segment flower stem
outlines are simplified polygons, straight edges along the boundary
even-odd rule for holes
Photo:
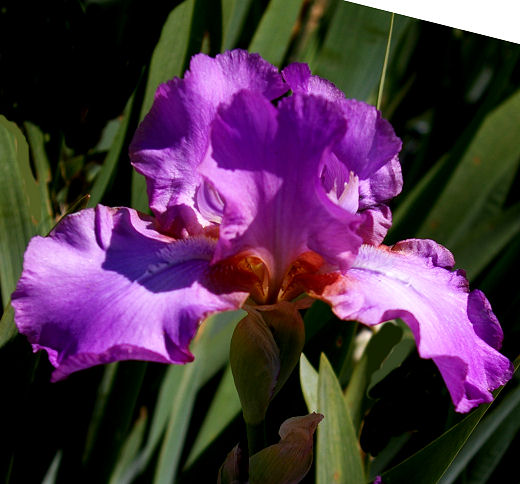
[[[253,455],[261,450],[266,447],[266,439],[265,424],[265,420],[264,420],[258,424],[254,425],[246,423],[247,438],[248,444],[249,456]]]

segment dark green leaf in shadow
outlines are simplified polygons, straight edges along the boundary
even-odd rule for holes
[[[473,459],[466,475],[466,480],[467,484],[484,484],[491,481],[488,480],[506,452],[520,429],[520,406],[518,403],[516,406],[502,423],[496,429],[493,434],[480,449]]]
[[[239,414],[241,409],[240,401],[235,387],[230,367],[228,366],[221,380],[192,448],[186,462],[186,468],[192,465],[202,453]]]
[[[231,312],[217,314],[209,318],[199,330],[194,345],[193,351],[195,358],[194,362],[181,366],[172,367],[183,375],[176,375],[177,384],[174,394],[169,397],[170,411],[164,437],[154,475],[154,484],[164,484],[171,483],[176,475],[197,391],[203,385],[202,376],[209,370],[213,374],[222,368],[225,361],[207,358],[207,350],[216,344],[215,335],[224,333],[228,337],[222,340],[223,355],[227,356],[232,332],[238,320],[242,319],[245,311],[233,311]]]
[[[177,76],[181,76],[188,60],[190,55],[190,40],[197,2],[193,0],[186,0],[175,8],[170,14],[164,25],[159,41],[152,56],[145,93],[140,113],[141,120],[152,106],[154,95],[158,85]],[[132,207],[144,212],[148,211],[148,203],[145,180],[143,176],[134,171],[132,175]]]
[[[171,365],[168,369],[164,378],[153,414],[150,429],[144,446],[136,457],[121,474],[120,483],[131,483],[147,466],[160,441],[164,437],[163,443],[156,469],[155,482],[169,482],[176,473],[188,426],[195,397],[198,389],[226,363],[228,357],[231,335],[236,324],[244,315],[245,311],[232,311],[218,314],[210,317],[201,326],[192,348],[195,358],[194,362],[184,365]]]
[[[394,346],[401,340],[403,333],[402,329],[393,323],[385,323],[378,332],[373,334],[361,358],[355,367],[348,385],[345,392],[345,400],[349,408],[354,428],[358,429],[364,412],[367,399],[367,390],[373,374],[379,368]]]
[[[504,397],[484,419],[478,425],[439,482],[443,484],[450,484],[454,482],[462,471],[466,468],[470,461],[485,444],[493,437],[501,439],[503,435],[497,434],[497,430],[504,422],[508,422],[508,428],[513,427],[520,428],[520,421],[518,419],[520,408],[520,385],[517,388]]]
[[[432,484],[437,483],[447,470],[493,402],[489,404],[482,405],[472,411],[469,415],[438,438],[415,454],[382,475],[382,481],[386,484],[400,484],[404,482],[412,482],[416,484]],[[503,387],[494,392],[495,399]],[[515,369],[519,366],[520,360],[515,362]]]
[[[110,484],[120,484],[123,472],[135,458],[138,452],[144,437],[145,429],[146,431],[147,416],[146,412],[142,410],[131,431],[124,445],[121,450],[116,466],[110,478]]]
[[[461,239],[476,222],[481,221],[483,210],[497,183],[509,174],[513,177],[520,155],[520,99],[520,90],[487,116],[434,206],[420,228],[418,236],[422,238],[432,238],[445,245],[452,246]]]
[[[451,248],[458,265],[466,270],[469,281],[474,279],[520,232],[520,202],[502,213],[486,219],[472,228]]]
[[[101,169],[97,175],[90,194],[90,198],[86,207],[93,207],[100,203],[106,191],[115,172],[117,164],[121,156],[127,132],[129,121],[133,106],[134,95],[132,95],[128,102],[121,119],[117,132],[108,152]]]

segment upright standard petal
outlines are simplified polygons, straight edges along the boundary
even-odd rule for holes
[[[211,313],[236,309],[246,297],[245,293],[215,294],[209,290],[207,270],[215,248],[215,241],[204,237],[181,240],[174,240],[155,231],[153,219],[126,208],[115,209],[99,206],[66,217],[47,238],[34,237],[25,254],[24,271],[12,298],[18,330],[27,336],[35,351],[45,348],[55,369],[52,380],[58,380],[77,370],[117,360],[138,359],[168,363],[184,363],[192,360],[189,344],[202,320]]]
[[[196,193],[201,181],[196,169],[202,160],[208,147],[209,128],[219,105],[228,103],[236,92],[247,89],[260,93],[272,100],[282,95],[288,90],[276,68],[257,55],[241,50],[234,50],[218,55],[214,59],[202,54],[193,57],[184,79],[175,79],[158,87],[152,108],[139,127],[130,147],[130,156],[135,169],[146,177],[150,206],[164,229],[179,234],[179,226],[186,227],[190,233],[196,233],[198,228],[197,222],[206,223],[196,208]]]
[[[446,268],[454,264],[453,258],[448,250],[432,241],[422,240],[407,240],[390,247],[362,246],[352,268],[337,283],[326,288],[319,296],[331,303],[336,314],[343,319],[357,320],[370,326],[395,318],[401,318],[409,325],[415,337],[420,357],[431,358],[436,363],[447,385],[457,411],[466,412],[483,402],[491,402],[492,396],[491,391],[508,381],[512,374],[512,364],[497,351],[500,347],[502,336],[501,329],[484,295],[479,291],[469,292],[468,284],[461,271],[452,272]]]
[[[201,173],[210,180],[224,201],[224,214],[214,261],[246,252],[260,257],[268,267],[272,287],[278,285],[292,262],[305,252],[313,251],[344,271],[355,256],[361,241],[355,232],[362,218],[350,213],[334,203],[327,197],[320,180],[323,156],[343,134],[346,124],[334,105],[318,97],[297,95],[282,100],[276,108],[264,97],[256,93],[243,91],[237,94],[228,108],[221,108],[212,128],[212,152],[200,167]]]
[[[309,68],[306,64],[294,63],[286,67],[282,72],[283,77],[293,91],[321,96],[334,103],[340,108],[347,122],[347,132],[334,147],[324,166],[323,179],[325,189],[328,193],[334,188],[338,200],[346,192],[353,174],[357,177],[359,194],[358,211],[367,215],[360,230],[364,243],[377,245],[382,242],[391,224],[391,213],[385,203],[400,193],[402,186],[401,168],[397,156],[401,148],[401,142],[394,132],[390,123],[381,117],[381,113],[374,107],[362,102],[345,98],[344,94],[330,82],[317,76],[312,76]]]
[[[293,92],[298,92],[322,96],[340,106],[348,123],[348,128],[344,136],[333,151],[345,165],[348,171],[352,171],[361,179],[367,179],[393,159],[401,149],[401,141],[395,134],[391,124],[381,117],[381,113],[374,107],[363,102],[345,98],[344,94],[329,81],[316,76],[312,76],[309,67],[305,64],[294,63],[286,67],[281,73]]]

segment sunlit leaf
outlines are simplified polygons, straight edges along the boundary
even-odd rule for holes
[[[316,483],[321,484],[357,484],[365,482],[363,466],[356,432],[352,423],[348,407],[345,402],[342,391],[333,369],[323,353],[320,360],[320,367],[318,381],[318,412],[324,415],[324,420],[319,424],[318,431],[316,461],[317,476]]]
[[[232,49],[236,45],[242,30],[245,19],[250,8],[252,0],[222,0],[222,23],[223,27],[222,44],[222,51]]]
[[[288,49],[292,31],[302,5],[302,0],[271,0],[266,10],[249,46],[250,52],[257,52],[274,65],[280,66]]]
[[[332,81],[350,98],[366,100],[374,93],[378,86],[381,77],[390,26],[391,13],[380,10],[366,7],[349,2],[342,2],[337,5],[323,45],[311,65],[313,72]],[[394,20],[393,37],[390,52],[390,58],[405,28],[410,20],[406,17],[396,15]]]
[[[32,175],[29,160],[28,145],[23,135],[17,126],[0,115],[0,275],[1,295],[3,304],[7,309],[1,321],[0,336],[0,347],[16,334],[12,317],[12,310],[7,308],[7,304],[15,287],[22,270],[24,252],[30,238],[38,233],[42,211],[40,203],[40,191]]]
[[[302,391],[309,412],[313,412],[317,410],[318,406],[318,374],[303,353],[302,354],[300,360],[300,379]]]
[[[35,168],[36,174],[36,181],[39,189],[40,197],[40,209],[41,211],[39,233],[44,234],[49,232],[53,225],[53,217],[49,195],[48,184],[51,178],[49,162],[45,150],[45,142],[43,133],[37,126],[27,121],[24,125],[27,133],[27,137]]]

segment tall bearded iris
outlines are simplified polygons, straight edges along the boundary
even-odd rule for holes
[[[281,72],[258,56],[238,49],[212,58],[201,54],[194,57],[184,79],[174,79],[158,88],[153,107],[138,129],[129,151],[134,168],[146,177],[153,218],[128,208],[95,207],[66,217],[47,238],[35,237],[27,249],[22,277],[13,296],[17,324],[36,349],[46,349],[55,368],[54,381],[86,367],[117,360],[137,359],[180,364],[194,359],[188,347],[201,321],[211,313],[236,309],[245,304],[274,305],[305,293],[329,303],[338,317],[373,325],[395,318],[403,319],[414,333],[420,356],[434,360],[447,384],[457,411],[464,412],[492,398],[491,391],[511,378],[512,364],[498,352],[503,333],[483,293],[470,290],[462,271],[453,271],[454,261],[450,251],[430,240],[407,240],[390,247],[381,245],[392,219],[386,202],[400,192],[402,180],[397,156],[402,144],[375,107],[348,99],[329,82],[312,75],[305,64],[291,64]]]

